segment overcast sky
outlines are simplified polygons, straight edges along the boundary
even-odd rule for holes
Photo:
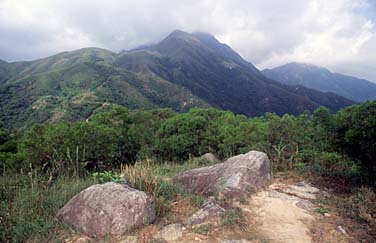
[[[194,0],[39,0],[0,0],[0,58],[8,61],[31,60],[51,55],[59,52],[92,46],[105,48],[117,52],[123,49],[129,49],[144,44],[157,42],[174,29],[180,29],[188,32],[197,31],[210,32],[223,42],[229,45],[237,51],[246,59],[261,69],[268,68],[290,62],[305,62],[327,67],[333,71],[354,75],[376,82],[376,0]]]

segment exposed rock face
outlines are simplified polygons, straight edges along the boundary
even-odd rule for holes
[[[271,164],[266,154],[258,151],[252,151],[230,158],[222,163],[207,167],[203,167],[185,172],[173,178],[173,182],[181,184],[189,190],[195,193],[206,195],[211,195],[216,193],[220,196],[241,197],[248,193],[256,190],[269,184],[273,178],[271,170]]]
[[[216,225],[220,223],[221,223],[221,218],[224,214],[226,211],[226,205],[225,205],[219,201],[213,198],[209,198],[201,207],[198,211],[193,214],[189,219],[188,217],[187,224],[189,225],[193,228],[206,224]]]
[[[300,198],[309,200],[313,200],[316,199],[317,194],[321,191],[320,190],[303,181],[295,185],[275,184],[273,184],[270,188],[276,191],[282,192],[286,194],[294,196]]]
[[[109,183],[94,185],[81,192],[71,199],[58,213],[58,218],[75,229],[86,235],[93,237],[102,237],[109,235],[120,236],[142,225],[153,222],[155,218],[155,212],[150,198],[145,193],[124,185],[110,182]]]

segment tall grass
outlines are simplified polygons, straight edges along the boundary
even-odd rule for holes
[[[196,195],[188,191],[181,186],[173,183],[165,178],[157,177],[155,173],[156,169],[157,168],[161,169],[160,165],[156,167],[151,165],[150,161],[146,160],[147,161],[140,161],[132,166],[128,165],[122,168],[122,171],[124,178],[130,186],[139,190],[146,192],[152,199],[154,203],[157,215],[161,217],[165,216],[170,210],[170,205],[174,202],[182,198],[188,198],[192,204],[198,207],[202,205],[205,199],[205,198],[199,195]]]
[[[50,233],[55,231],[62,226],[55,217],[58,210],[70,199],[76,194],[94,183],[92,179],[88,178],[73,178],[61,177],[57,178],[52,182],[46,177],[39,174],[34,170],[27,174],[13,174],[0,177],[0,196],[1,200],[0,209],[0,242],[24,242],[27,240],[34,242],[45,242],[47,237],[54,236]]]

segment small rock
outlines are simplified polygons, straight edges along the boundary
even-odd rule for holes
[[[179,224],[171,224],[164,227],[163,228],[160,232],[160,238],[161,238],[167,241],[172,241],[177,240],[182,237],[182,226]]]
[[[196,241],[202,242],[202,240],[200,238],[196,237],[193,239]]]
[[[332,215],[328,213],[324,213],[325,218],[326,217],[330,217]]]
[[[337,228],[337,230],[343,234],[347,234],[346,233],[345,229],[341,226],[339,225]]]
[[[136,243],[138,242],[138,238],[135,236],[127,236],[126,238],[119,242],[120,243]]]
[[[317,194],[321,191],[320,190],[303,181],[294,185],[290,185],[280,184],[277,183],[272,185],[270,188],[271,189],[297,197],[308,200],[312,200],[316,199]]]
[[[223,241],[223,243],[251,243],[249,241],[241,240],[231,240],[227,241]]]
[[[189,225],[193,227],[204,224],[206,224],[210,223],[214,225],[219,224],[221,220],[221,217],[226,211],[225,205],[219,201],[212,197],[210,197],[201,207],[201,208],[190,217],[188,218],[187,223]]]
[[[302,199],[304,200],[299,200],[296,204],[296,206],[300,208],[308,211],[312,210],[315,206],[313,203],[307,200]]]

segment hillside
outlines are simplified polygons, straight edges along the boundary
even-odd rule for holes
[[[288,64],[271,69],[266,69],[261,72],[267,77],[279,81],[284,84],[291,85],[301,85],[306,87],[324,92],[332,92],[352,100],[361,102],[364,101],[376,99],[376,84],[369,81],[337,73],[330,72],[328,69],[307,64],[295,63],[290,63]]]
[[[192,107],[207,107],[211,106],[250,116],[257,116],[269,112],[298,114],[307,109],[312,111],[322,104],[335,111],[342,107],[352,104],[352,101],[333,94],[319,92],[301,87],[290,87],[264,77],[262,73],[250,63],[244,60],[228,46],[217,41],[212,35],[205,33],[196,33],[190,34],[180,31],[174,31],[158,44],[116,54],[103,49],[88,48],[62,53],[42,59],[28,62],[0,63],[0,121],[5,127],[20,129],[36,122],[68,120],[72,121],[87,118],[97,111],[104,110],[110,104],[121,104],[131,109],[143,108],[170,107],[178,111],[185,111]]]

